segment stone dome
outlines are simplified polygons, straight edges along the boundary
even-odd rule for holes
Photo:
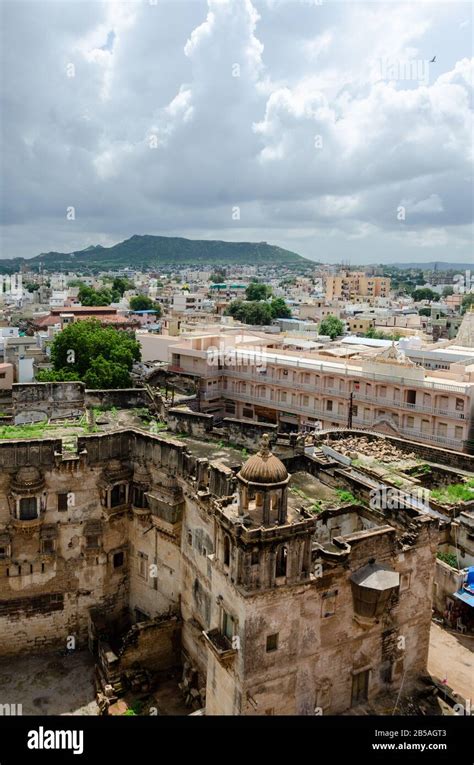
[[[135,466],[133,477],[133,481],[135,485],[141,485],[139,486],[149,487],[151,480],[151,476],[146,466],[139,464]]]
[[[107,482],[113,483],[117,481],[130,479],[133,474],[132,468],[128,464],[123,464],[117,459],[112,459],[107,464],[103,471],[103,475]]]
[[[16,474],[11,480],[11,489],[20,493],[35,492],[43,488],[45,481],[40,471],[35,466],[25,466],[20,468]]]
[[[280,459],[273,454],[270,450],[268,435],[266,433],[262,438],[261,444],[259,452],[248,459],[242,467],[237,477],[248,483],[265,484],[279,484],[287,481],[289,477],[287,469]]]

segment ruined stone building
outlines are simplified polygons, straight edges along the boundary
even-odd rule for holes
[[[192,668],[206,715],[339,714],[383,694],[396,696],[402,684],[407,691],[426,668],[431,612],[431,595],[438,534],[436,520],[423,513],[374,510],[361,500],[316,514],[293,488],[294,474],[324,487],[344,486],[347,474],[338,462],[302,454],[278,458],[263,437],[259,452],[237,465],[197,455],[187,441],[133,430],[79,436],[77,453],[63,454],[60,439],[0,442],[0,656],[57,649],[73,636],[77,646],[90,648],[108,681],[117,680],[128,667],[140,665],[157,671],[185,663]]]

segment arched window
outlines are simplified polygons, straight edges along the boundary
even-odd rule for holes
[[[224,546],[223,561],[225,566],[229,566],[230,564],[230,542],[228,537],[224,535]]]
[[[287,547],[284,545],[278,548],[276,559],[276,577],[282,577],[286,576],[287,570]]]

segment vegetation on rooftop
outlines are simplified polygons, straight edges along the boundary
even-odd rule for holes
[[[385,340],[398,341],[404,335],[400,332],[396,331],[391,333],[387,333],[381,330],[378,330],[371,326],[364,334],[363,336],[370,339],[381,339]]]
[[[444,486],[431,490],[430,496],[442,504],[453,504],[474,500],[474,479],[469,479],[468,481]]]
[[[357,503],[358,501],[356,497],[350,491],[343,489],[336,489],[336,492],[340,501],[343,503],[347,503],[349,502],[353,503]]]
[[[458,563],[456,555],[452,553],[438,552],[437,554],[437,558],[446,563],[450,566],[456,569],[458,568]]]

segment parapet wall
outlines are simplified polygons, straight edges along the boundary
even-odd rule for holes
[[[171,431],[196,437],[205,436],[213,430],[213,416],[206,414],[194,412],[186,409],[173,408],[168,410],[167,417],[167,424]]]
[[[228,441],[250,449],[257,449],[261,438],[264,433],[268,434],[271,443],[275,443],[277,436],[277,425],[266,423],[262,423],[232,418],[224,418],[223,423],[223,427],[228,437]]]
[[[96,390],[90,389],[85,390],[85,403],[89,406],[100,406],[106,408],[112,408],[123,409],[139,407],[147,407],[150,403],[150,399],[148,394],[146,388],[125,388],[123,389],[100,389]]]
[[[84,413],[85,399],[85,391],[83,382],[47,382],[43,383],[17,383],[12,385],[12,405],[14,424],[20,424],[75,417],[79,417]]]

